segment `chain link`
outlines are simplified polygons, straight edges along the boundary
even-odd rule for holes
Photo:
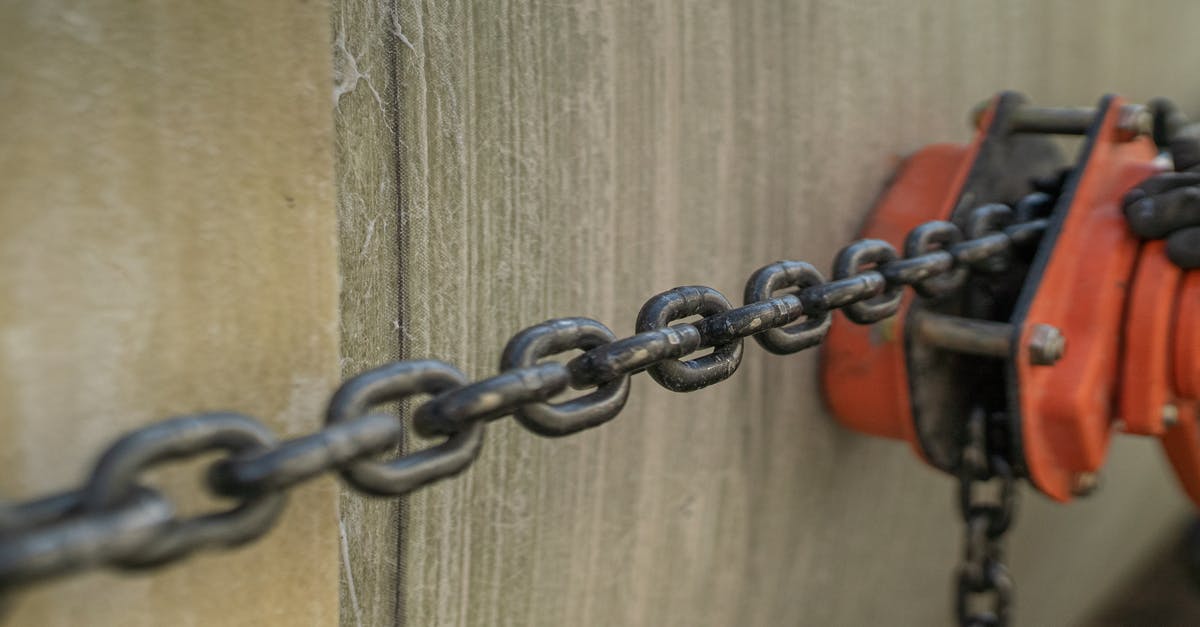
[[[1005,627],[1008,623],[1013,596],[1014,584],[1003,562],[1002,540],[1012,523],[1016,502],[1015,479],[1011,466],[1003,457],[990,453],[987,444],[986,411],[975,407],[968,416],[963,459],[959,475],[959,500],[960,512],[965,525],[964,557],[958,572],[956,592],[956,613],[959,623],[965,627]],[[979,488],[994,482],[997,494],[990,499],[980,498]],[[985,597],[991,597],[991,604],[978,610],[975,602]]]
[[[971,269],[994,273],[1012,247],[1035,241],[1047,227],[1045,219],[1012,224],[1009,208],[988,204],[970,218],[970,240],[951,222],[931,222],[914,229],[905,245],[906,259],[881,240],[861,240],[839,252],[831,282],[805,262],[781,261],[757,270],[746,285],[744,306],[735,308],[716,289],[700,286],[679,287],[650,298],[637,317],[637,334],[620,340],[603,324],[584,317],[547,321],[516,334],[505,349],[499,374],[473,383],[453,366],[432,359],[395,362],[347,379],[331,400],[322,431],[279,443],[258,420],[235,414],[207,414],[166,420],[126,434],[105,452],[81,488],[20,503],[0,503],[0,590],[53,576],[100,567],[131,569],[168,563],[201,548],[229,547],[255,540],[274,526],[290,487],[328,472],[337,472],[354,490],[373,496],[397,496],[464,471],[479,455],[486,423],[512,414],[527,429],[544,436],[562,436],[597,426],[615,418],[628,400],[631,375],[646,370],[663,386],[682,393],[712,385],[734,374],[743,356],[742,338],[752,336],[770,353],[789,354],[820,344],[828,330],[833,309],[841,309],[851,320],[864,325],[895,314],[905,285],[932,296],[960,288]],[[963,477],[963,513],[968,526],[967,556],[959,578],[959,614],[965,623],[1003,625],[1012,586],[1000,563],[998,540],[1008,522],[1012,504],[1007,496],[998,506],[976,504],[971,489],[986,472],[999,473],[1006,494],[1011,494],[1012,471],[987,458]],[[206,485],[214,495],[234,500],[233,509],[190,518],[178,517],[171,498],[139,480],[143,468],[212,450],[226,453],[206,468]],[[413,427],[418,435],[444,438],[442,442],[383,463],[373,458],[402,442],[403,420],[371,408],[417,395],[432,396],[414,410]],[[970,597],[987,592],[996,599],[991,613],[968,613]],[[589,393],[558,404],[550,401],[569,386]],[[542,359],[570,350],[585,351],[565,364]],[[711,346],[712,353],[685,361],[685,356]],[[691,323],[671,323],[696,314],[703,318]]]

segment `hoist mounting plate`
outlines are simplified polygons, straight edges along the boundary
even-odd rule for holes
[[[1012,417],[1014,444],[1021,447],[1024,466],[1018,466],[1038,488],[1057,500],[1069,500],[1085,473],[1098,472],[1106,455],[1113,422],[1124,311],[1140,242],[1127,226],[1122,211],[1122,198],[1133,186],[1160,170],[1152,142],[1146,136],[1128,139],[1118,128],[1122,102],[1111,96],[1100,101],[1096,118],[1085,139],[1077,164],[1066,181],[1030,271],[1026,276],[1012,322],[1017,332],[1008,363],[1008,406]],[[1036,325],[1047,325],[1061,331],[1067,343],[1062,357],[1052,364],[1041,364],[1030,354]]]

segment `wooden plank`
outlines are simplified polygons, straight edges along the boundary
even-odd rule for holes
[[[231,408],[258,416],[285,437],[318,427],[325,400],[338,380],[338,316],[327,6],[272,0],[268,2],[16,2],[0,7],[0,403],[0,495],[20,498],[77,485],[103,446],[124,431],[170,415]],[[146,574],[94,573],[39,587],[15,597],[6,625],[198,625],[329,624],[337,620],[338,543],[335,482],[325,479],[295,492],[278,528],[250,548],[201,556]],[[199,465],[154,474],[187,512],[228,503],[197,500]]]
[[[826,268],[837,246],[848,240],[901,156],[928,142],[966,139],[965,115],[973,104],[1001,88],[1018,88],[1044,104],[1089,104],[1110,88],[1136,99],[1167,93],[1196,110],[1200,84],[1178,81],[1200,64],[1200,50],[1186,45],[1200,6],[1186,2],[962,3],[946,0],[913,3],[756,0],[685,2],[503,0],[495,3],[398,2],[392,30],[396,72],[401,271],[399,332],[406,356],[441,356],[479,377],[495,371],[502,345],[514,331],[552,316],[589,314],[626,335],[644,298],[670,286],[702,282],[736,298],[748,273],[777,258],[802,258]],[[961,541],[948,480],[919,465],[905,447],[848,434],[834,425],[818,400],[814,353],[791,358],[770,357],[752,345],[736,380],[689,396],[671,395],[639,376],[629,406],[616,422],[557,442],[534,437],[508,421],[491,426],[482,459],[462,477],[414,495],[409,502],[400,614],[411,625],[645,625],[946,624],[950,580]],[[1022,619],[1029,624],[1063,624],[1078,617],[1184,507],[1150,446],[1118,445],[1110,482],[1086,505],[1060,509],[1028,495],[1012,544]],[[366,322],[385,338],[395,338],[389,310]],[[378,545],[377,557],[357,548],[358,559],[393,560],[397,549]],[[364,265],[342,259],[348,281]],[[378,216],[393,210],[382,198]]]
[[[333,107],[336,140],[339,261],[342,277],[341,371],[345,377],[398,358],[402,350],[399,332],[399,234],[402,220],[398,207],[396,157],[403,130],[396,128],[398,95],[394,72],[397,52],[406,49],[390,2],[364,2],[341,0],[333,3],[332,16],[334,76]],[[341,583],[341,623],[348,625],[387,625],[397,621],[400,559],[398,535],[404,511],[402,499],[369,499],[343,489],[339,505],[339,528],[344,555]]]

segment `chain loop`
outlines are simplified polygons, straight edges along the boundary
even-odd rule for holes
[[[934,298],[949,294],[961,288],[968,278],[968,269],[964,267],[955,267],[954,257],[947,250],[937,250],[938,248],[945,249],[962,241],[964,233],[953,223],[942,221],[934,221],[920,225],[909,233],[904,244],[905,256],[911,258],[921,256],[930,257],[936,260],[930,275],[918,278],[913,284],[914,290],[923,297]],[[889,270],[903,262],[889,264]]]
[[[261,423],[244,415],[229,413],[215,413],[173,418],[132,432],[119,440],[105,452],[92,471],[91,479],[81,493],[79,507],[81,513],[106,511],[130,499],[140,485],[138,477],[145,470],[166,461],[189,457],[215,450],[221,450],[233,454],[265,450],[275,444],[275,438]],[[255,539],[268,531],[284,506],[284,494],[276,493],[244,497],[236,507],[225,511],[182,519],[174,519],[158,530],[153,539],[111,561],[127,568],[153,566],[173,560],[203,546],[234,546]]]
[[[0,503],[0,536],[17,533],[21,531],[53,523],[63,519],[79,506],[80,490],[72,490],[58,493],[20,503]]]
[[[988,536],[993,539],[1001,536],[1008,530],[1013,518],[1015,507],[1015,479],[1009,463],[994,455],[990,461],[993,474],[992,478],[999,483],[999,493],[994,502],[982,502],[977,498],[975,488],[986,481],[976,480],[959,481],[959,501],[960,513],[965,521],[982,516],[988,520]]]
[[[802,314],[803,308],[799,297],[793,294],[785,294],[778,297],[751,303],[707,316],[693,323],[694,327],[698,329],[703,339],[702,346],[718,346],[731,343],[767,330],[774,329],[793,322]]]
[[[551,437],[567,435],[596,426],[614,418],[624,406],[630,390],[629,375],[623,375],[599,385],[596,390],[584,396],[560,403],[537,402],[526,404],[516,412],[517,419],[528,429],[540,435]],[[533,366],[540,359],[554,354],[576,349],[588,350],[611,342],[617,338],[606,326],[589,318],[563,318],[553,320],[525,329],[511,339],[502,354],[501,366],[505,369],[519,368]]]
[[[694,391],[726,379],[734,373],[740,364],[743,352],[743,342],[740,338],[723,340],[704,336],[699,324],[695,324],[703,339],[703,345],[710,345],[714,348],[711,354],[688,361],[674,359],[664,360],[650,367],[648,371],[653,379],[665,388],[677,392]],[[729,312],[731,308],[729,301],[717,290],[703,286],[682,286],[663,292],[649,299],[642,307],[637,318],[636,329],[641,332],[667,327],[672,321],[695,315],[707,317]]]
[[[218,493],[235,497],[271,491],[279,491],[319,475],[329,470],[342,468],[346,462],[385,451],[399,442],[403,434],[400,423],[387,414],[373,413],[329,426],[311,435],[287,441],[273,449],[250,454],[233,456],[212,466],[208,476],[210,486]]]
[[[834,279],[847,279],[856,275],[861,277],[873,274],[883,275],[877,271],[860,272],[860,268],[864,265],[873,263],[881,267],[897,259],[897,253],[891,245],[881,240],[867,239],[853,243],[842,250],[834,260]],[[842,312],[852,321],[859,324],[870,324],[891,316],[898,310],[902,295],[899,285],[889,285],[884,280],[879,291],[869,297],[846,305]]]
[[[458,388],[447,391],[422,405],[414,415],[414,428],[423,435],[447,435],[460,431],[472,422],[481,421],[491,421],[510,414],[527,404],[545,401],[568,388],[570,377],[566,366],[555,362],[546,362],[508,370],[498,375]]]
[[[1003,564],[996,561],[989,561],[985,568],[982,583],[976,586],[968,577],[961,574],[958,579],[955,610],[959,623],[964,627],[1003,627],[1008,625],[1013,597],[1013,585],[1011,577]],[[992,604],[988,609],[981,611],[971,610],[972,600],[975,596],[992,596]]]
[[[1032,192],[1024,197],[1013,207],[1012,217],[1018,223],[1032,222],[1047,215],[1052,211],[1055,201],[1054,197],[1044,192]]]
[[[473,422],[438,445],[413,453],[409,453],[387,463],[364,460],[355,461],[342,468],[341,473],[344,480],[359,491],[376,496],[395,496],[405,494],[419,487],[461,472],[477,457],[482,447],[484,422]],[[373,405],[399,401],[416,394],[436,394],[467,384],[466,376],[450,365],[434,360],[420,360],[394,363],[362,373],[346,381],[330,401],[326,419],[326,425],[334,425],[361,417]]]
[[[1012,223],[1014,218],[1013,210],[1009,206],[998,203],[990,203],[975,209],[969,214],[965,231],[967,237],[974,239],[982,238],[993,233],[1002,233],[1004,228]],[[999,273],[1007,269],[1010,264],[1009,242],[1004,242],[1004,250],[991,253],[976,264],[976,270],[987,273]]]
[[[780,261],[759,269],[749,279],[745,287],[744,302],[748,304],[768,300],[777,291],[790,288],[798,290],[821,285],[826,281],[818,270],[809,263],[795,261]],[[819,344],[827,333],[833,319],[828,311],[804,308],[802,301],[795,314],[807,316],[803,322],[789,326],[767,329],[753,337],[766,351],[782,355],[794,353]]]
[[[659,362],[684,356],[698,349],[701,345],[702,339],[700,331],[695,326],[683,324],[647,331],[596,347],[573,359],[567,365],[573,386],[582,387],[599,384],[616,379],[621,376],[639,372]]]
[[[1007,625],[1013,594],[1013,582],[1002,562],[1002,538],[1011,525],[1015,508],[1015,477],[1010,464],[1000,456],[988,453],[986,413],[981,407],[972,409],[967,419],[966,435],[959,477],[959,508],[965,524],[964,557],[958,571],[955,611],[961,625]],[[978,485],[993,480],[999,483],[998,496],[992,501],[978,500],[975,489]],[[991,596],[992,604],[984,611],[972,611],[972,601],[981,596]]]
[[[174,520],[174,509],[161,493],[144,486],[138,486],[124,502],[102,511],[62,518],[15,534],[0,536],[0,587],[29,583],[54,576],[109,565],[147,545]]]
[[[871,271],[865,273],[834,280],[824,284],[803,289],[800,293],[801,301],[805,311],[828,311],[845,308],[850,305],[879,295],[888,287],[882,273]]]
[[[1004,234],[1013,246],[1021,247],[1037,243],[1048,227],[1049,223],[1048,219],[1043,218],[1025,222],[1018,223],[1004,228]]]

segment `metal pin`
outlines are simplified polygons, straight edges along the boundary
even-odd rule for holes
[[[916,337],[920,340],[936,347],[960,353],[1001,358],[1007,358],[1010,353],[1013,328],[1011,324],[945,315],[923,311],[914,317]]]
[[[1097,117],[1097,109],[1089,107],[1038,107],[1026,105],[1014,109],[1008,113],[1008,130],[1012,133],[1036,133],[1074,135],[1086,135]],[[1150,134],[1153,127],[1153,115],[1144,105],[1131,104],[1122,106],[1118,115],[1117,127],[1120,132],[1119,139],[1127,142],[1140,135]],[[973,109],[971,118],[976,128],[981,126],[985,112],[991,101],[985,101]]]

